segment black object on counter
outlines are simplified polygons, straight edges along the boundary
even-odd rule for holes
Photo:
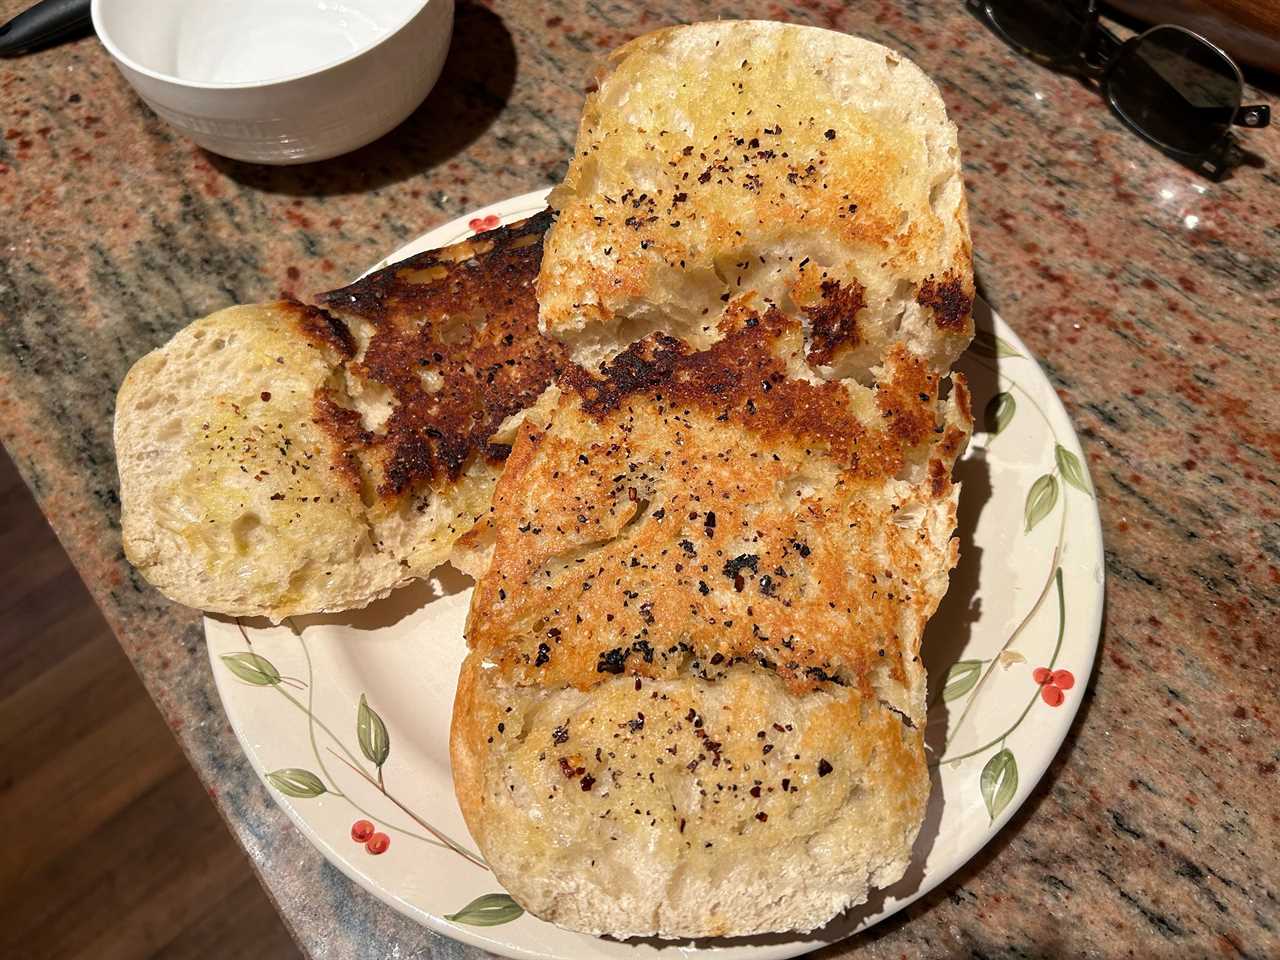
[[[91,32],[90,0],[43,0],[0,27],[0,56],[17,56],[84,36]]]
[[[1229,133],[1231,126],[1266,127],[1271,114],[1267,105],[1242,105],[1243,77],[1237,64],[1221,49],[1201,35],[1183,27],[1167,24],[1156,26],[1123,42],[1100,23],[1096,0],[967,0],[969,9],[1011,47],[1045,65],[1096,81],[1112,112],[1131,129],[1178,162],[1214,180],[1221,179],[1237,159],[1238,149]]]

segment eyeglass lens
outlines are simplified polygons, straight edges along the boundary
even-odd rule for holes
[[[985,11],[989,19],[1011,43],[1030,52],[1055,61],[1064,61],[1075,57],[1080,51],[1090,14],[1091,0],[987,0]]]
[[[1193,154],[1205,151],[1224,136],[1241,101],[1242,87],[1237,69],[1221,52],[1195,35],[1173,27],[1158,27],[1145,34],[1140,41],[1120,54],[1108,75],[1106,92],[1115,108],[1149,137],[1168,148]]]

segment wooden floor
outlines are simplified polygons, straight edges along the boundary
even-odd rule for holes
[[[6,455],[0,452],[0,958],[129,958],[293,958],[299,954],[236,845]]]

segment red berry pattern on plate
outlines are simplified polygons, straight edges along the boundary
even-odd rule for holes
[[[388,849],[390,842],[390,838],[386,833],[380,832],[375,832],[367,841],[365,845],[367,850],[370,854],[377,855],[384,853]]]
[[[498,215],[490,214],[486,216],[473,218],[468,221],[468,226],[477,233],[485,232],[494,229],[499,226],[500,221]]]
[[[353,823],[351,829],[351,836],[353,840],[359,843],[365,843],[375,834],[375,828],[373,823],[366,819],[360,819]]]
[[[1054,670],[1044,667],[1038,667],[1033,672],[1033,679],[1040,687],[1040,695],[1044,702],[1052,707],[1059,707],[1065,700],[1065,691],[1069,690],[1075,685],[1075,678],[1071,672],[1064,669]]]

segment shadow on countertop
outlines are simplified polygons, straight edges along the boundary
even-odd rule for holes
[[[510,32],[497,14],[480,4],[465,1],[457,3],[450,51],[440,76],[428,97],[403,123],[373,143],[352,152],[328,160],[293,166],[269,166],[228,159],[205,151],[210,164],[235,181],[259,191],[296,196],[325,196],[362,192],[400,182],[445,162],[483,134],[500,114],[514,87],[518,59]]]

